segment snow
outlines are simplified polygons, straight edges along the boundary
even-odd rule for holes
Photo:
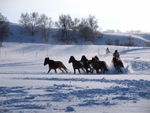
[[[97,45],[58,45],[33,43],[4,42],[2,48],[0,48],[0,112],[11,112],[16,113],[21,112],[26,113],[30,112],[45,113],[49,112],[52,113],[63,113],[67,112],[88,113],[143,113],[150,113],[150,56],[150,47],[129,47],[119,46]],[[73,74],[72,65],[68,63],[69,58],[72,54],[76,59],[80,60],[81,56],[84,55],[89,59],[96,55],[102,60],[106,61],[110,69],[108,73],[104,74],[83,74]],[[46,58],[47,56],[54,60],[59,60],[63,62],[70,72],[66,74],[59,71],[56,75],[53,70],[47,75],[48,67],[43,65],[45,56]],[[112,64],[112,54],[116,49],[119,51],[124,64],[127,69],[127,73],[116,73]],[[109,54],[105,54],[105,51],[108,46],[111,53]]]

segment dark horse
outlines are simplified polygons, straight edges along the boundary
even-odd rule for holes
[[[88,60],[85,56],[84,54],[81,59],[82,64],[83,62],[83,67],[86,71],[86,73],[88,73],[92,71],[91,67],[90,63],[91,65],[91,60]]]
[[[116,57],[113,57],[112,61],[116,70],[119,72],[123,72],[124,67],[123,63],[120,58]]]
[[[96,70],[96,73],[106,73],[108,71],[108,67],[105,61],[100,61],[98,57],[96,55],[94,58],[93,56],[91,63],[92,61],[91,65],[92,63],[93,70]],[[100,72],[100,70],[101,70],[101,71]]]
[[[74,71],[74,75],[76,73],[76,69],[78,69],[79,74],[80,73],[80,69],[82,69],[84,72],[83,65],[81,62],[82,61],[78,61],[73,57],[75,56],[70,56],[69,63],[73,63],[72,64]]]
[[[52,69],[56,70],[55,71],[56,74],[57,72],[56,68],[57,70],[57,68],[61,70],[63,73],[65,71],[67,74],[67,69],[61,61],[58,61],[50,60],[49,57],[46,57],[44,62],[44,66],[48,64],[49,66],[48,74],[51,70]]]

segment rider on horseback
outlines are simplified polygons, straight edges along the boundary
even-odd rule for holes
[[[113,52],[113,57],[120,58],[120,55],[118,51],[116,49],[114,53]]]
[[[124,66],[122,60],[120,59],[120,55],[118,51],[116,49],[114,53],[113,52],[113,57],[112,61],[116,70],[119,72],[124,72]]]

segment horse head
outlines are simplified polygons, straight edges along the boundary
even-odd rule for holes
[[[88,60],[84,54],[81,59],[82,62],[87,62]]]
[[[69,63],[76,61],[75,60],[74,56],[70,56]]]
[[[92,60],[90,61],[95,62],[95,57],[92,57]]]
[[[98,56],[96,56],[94,57],[96,61],[100,61],[99,60]]]
[[[99,58],[96,56],[94,57],[92,57],[92,62],[96,62],[95,63],[99,62]]]
[[[44,61],[44,66],[48,64],[49,58],[50,57],[46,57]]]

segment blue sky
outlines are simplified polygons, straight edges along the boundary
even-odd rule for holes
[[[150,32],[150,8],[149,3],[150,5],[150,0],[0,0],[0,11],[3,15],[7,17],[9,21],[16,23],[17,23],[20,17],[21,13],[30,12],[38,12],[41,14],[45,14],[50,17],[55,21],[58,19],[59,15],[64,14],[69,14],[73,17],[79,17],[77,18],[87,17],[90,13],[90,15],[94,15],[97,19],[99,23],[99,25],[103,30],[110,29],[115,29],[113,30],[120,29],[121,31],[132,30],[138,30]]]

